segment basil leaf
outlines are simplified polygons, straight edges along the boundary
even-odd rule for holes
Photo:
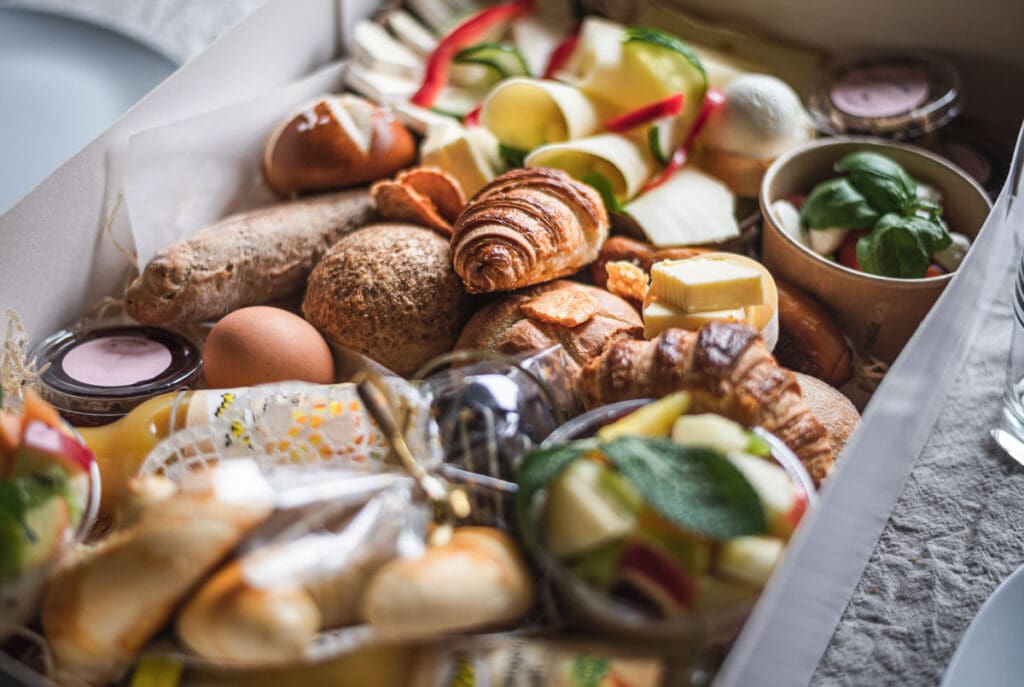
[[[524,167],[525,159],[529,152],[503,144],[499,144],[499,154],[502,159],[509,168],[519,168]]]
[[[532,547],[536,542],[536,535],[531,508],[538,493],[552,482],[574,461],[596,446],[594,440],[575,442],[547,449],[536,449],[526,453],[517,471],[516,478],[518,489],[516,496],[516,510],[521,535],[528,546]]]
[[[932,255],[950,245],[952,239],[945,227],[937,221],[917,216],[902,216],[895,213],[889,213],[882,217],[871,232],[860,238],[857,243],[857,257],[862,269],[866,272],[895,278],[923,278],[932,260]]]
[[[756,492],[741,472],[720,453],[706,448],[681,446],[668,439],[627,436],[600,445],[600,449],[643,497],[646,503],[669,521],[702,535],[717,539],[763,533],[767,528],[763,506]]]
[[[591,172],[582,176],[581,181],[589,185],[598,191],[608,211],[620,214],[628,214],[624,206],[614,194],[613,187],[609,179],[599,172]]]
[[[834,169],[838,172],[847,173],[853,186],[865,196],[872,207],[880,213],[888,213],[892,212],[906,214],[913,210],[918,201],[916,194],[916,183],[903,167],[885,155],[867,151],[860,151],[845,156],[836,163]]]
[[[837,178],[817,184],[808,197],[801,211],[801,220],[811,230],[832,228],[855,229],[873,226],[880,216],[871,206],[864,195],[859,192],[847,178]]]
[[[674,36],[657,30],[644,27],[627,27],[625,31],[626,38],[622,43],[639,42],[650,44],[673,51],[680,55],[701,75],[705,89],[707,86],[707,76],[706,71],[698,55],[685,43]]]

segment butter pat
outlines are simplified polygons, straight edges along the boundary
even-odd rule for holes
[[[676,261],[664,261],[653,266],[651,272],[652,280],[649,301],[657,301],[687,313],[727,310],[764,304],[767,298],[762,271],[723,256],[702,256]]]
[[[747,322],[747,311],[743,308],[737,308],[724,310],[688,313],[655,301],[648,304],[643,311],[644,333],[645,338],[654,338],[667,328],[677,328],[695,331],[699,329],[710,322],[718,321],[743,323]]]

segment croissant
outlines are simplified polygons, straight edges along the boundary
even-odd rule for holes
[[[483,188],[468,204],[456,222],[451,248],[454,268],[471,294],[512,290],[553,280],[573,273],[596,259],[601,245],[608,236],[609,222],[607,212],[597,191],[559,170],[544,168],[522,168],[505,173]]]
[[[681,388],[703,392],[712,397],[715,409],[744,424],[761,426],[777,435],[801,460],[816,485],[829,474],[834,462],[834,453],[828,433],[803,401],[799,384],[793,373],[778,366],[754,329],[736,323],[711,323],[696,332],[668,328],[652,341],[621,337],[608,344],[603,353],[584,366],[579,378],[581,395],[589,407],[635,398],[661,396]]]

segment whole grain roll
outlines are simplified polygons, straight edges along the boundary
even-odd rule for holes
[[[801,391],[802,398],[815,417],[827,430],[836,456],[838,456],[859,424],[860,416],[856,408],[850,400],[836,388],[817,378],[800,372],[795,372]]]
[[[363,228],[343,238],[325,256],[310,276],[302,308],[305,317],[330,340],[365,354],[399,374],[410,375],[432,357],[451,350],[468,315],[469,301],[459,278],[452,269],[448,240],[429,229],[406,224],[375,224]]]

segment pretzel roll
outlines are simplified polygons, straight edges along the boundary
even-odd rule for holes
[[[316,192],[353,186],[393,175],[396,171],[413,163],[416,153],[416,146],[411,134],[394,116],[390,109],[380,108],[357,95],[326,96],[310,103],[275,129],[268,139],[264,152],[263,166],[267,183],[280,194]]]
[[[553,280],[573,273],[594,260],[608,234],[609,220],[600,195],[591,187],[576,181],[562,171],[544,168],[522,168],[505,173],[483,188],[469,203],[455,225],[452,247],[453,266],[471,294],[512,290]]]

